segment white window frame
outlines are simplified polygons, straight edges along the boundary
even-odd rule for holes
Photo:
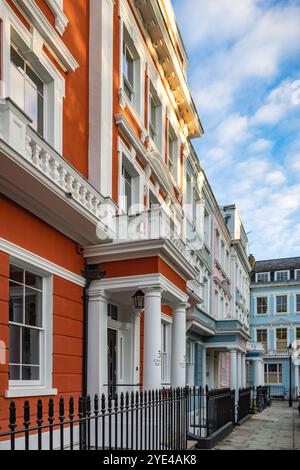
[[[179,180],[180,156],[180,143],[178,133],[173,125],[169,120],[168,124],[167,155],[167,165],[171,176],[174,180],[177,187],[178,186]],[[170,147],[170,139],[172,142],[171,146],[172,150]],[[171,162],[171,168],[169,167]]]
[[[119,78],[120,82],[119,95],[119,101],[122,109],[128,108],[130,112],[134,117],[143,131],[146,132],[144,125],[144,98],[145,82],[144,78],[145,60],[145,53],[140,45],[143,41],[137,28],[135,21],[131,16],[129,12],[121,1],[120,24],[120,63]],[[125,41],[134,59],[133,68],[133,86],[131,100],[127,95],[124,88],[123,63],[123,45]]]
[[[280,366],[281,368],[281,377],[283,380],[283,367],[282,363],[277,363],[269,362],[264,364],[264,377],[269,377],[269,370],[268,370],[270,365],[276,365],[277,367],[277,376],[279,380],[280,374]],[[282,379],[280,383],[280,381],[274,382],[269,382],[267,379],[266,384],[269,385],[282,385]],[[267,368],[267,372],[266,373],[265,368]]]
[[[295,280],[299,280],[300,282],[300,269],[297,269],[293,272],[295,273],[294,276]],[[298,277],[299,274],[299,279]]]
[[[295,329],[295,340],[298,351],[300,348],[300,337],[298,340],[297,337],[297,330],[300,330],[300,326],[296,326]]]
[[[261,273],[256,273],[255,279],[257,284],[258,283],[270,282],[270,272],[259,272]],[[259,275],[267,275],[267,279],[268,277],[267,281],[259,281],[258,278]]]
[[[256,341],[259,342],[260,342],[258,338],[258,331],[266,331],[266,350],[270,349],[269,348],[269,335],[268,328],[262,327],[258,327],[255,329]]]
[[[287,280],[288,282],[290,279],[290,271],[288,270],[282,270],[278,271],[275,271],[275,281],[282,282],[286,282],[286,281],[280,280],[278,280],[278,274],[285,273],[287,273]]]
[[[269,313],[269,297],[266,295],[257,295],[259,296],[255,297],[255,315],[256,317],[260,317],[267,316]],[[258,299],[260,298],[266,298],[267,300],[267,312],[265,313],[257,313],[258,303]]]
[[[43,50],[43,40],[38,31],[34,28],[29,32],[21,22],[14,14],[9,12],[7,15],[3,14],[3,81],[5,84],[5,96],[10,97],[11,95],[10,88],[11,84],[10,67],[10,46],[13,41],[22,52],[26,51],[26,55],[30,56],[30,60],[33,64],[36,72],[43,80],[45,85],[44,134],[43,138],[60,154],[62,154],[63,130],[63,99],[65,96],[65,79],[58,70]]]
[[[297,306],[297,297],[298,295],[300,299],[300,292],[298,293],[296,293],[295,296],[295,311],[297,314],[300,313],[300,307],[298,311]],[[299,303],[299,308],[300,306],[300,301]]]
[[[154,84],[154,82],[149,76],[148,99],[148,133],[150,138],[153,145],[161,156],[162,156],[164,128],[163,123],[163,112],[162,99],[157,90]],[[155,104],[156,129],[152,129],[151,119],[151,96]],[[151,131],[155,133],[154,139],[151,135]]]
[[[277,293],[275,296],[275,314],[278,315],[285,315],[289,314],[289,294],[283,293]],[[277,298],[279,297],[286,297],[287,299],[287,311],[285,312],[278,312],[277,307]]]
[[[53,346],[53,275],[33,265],[14,257],[10,257],[10,264],[29,271],[39,276],[43,277],[43,338],[40,350],[40,381],[9,381],[9,387],[5,394],[7,398],[34,396],[57,395],[57,390],[52,388],[52,365],[53,358],[52,354]]]
[[[119,137],[118,143],[119,165],[118,171],[119,173],[118,201],[119,208],[121,213],[126,214],[125,202],[124,195],[125,197],[124,179],[122,174],[122,170],[123,166],[124,166],[132,178],[132,192],[133,190],[132,199],[132,209],[128,215],[133,215],[137,213],[141,213],[144,209],[144,190],[145,176],[141,168],[137,163],[135,157],[135,153],[132,149],[131,153]]]
[[[289,329],[286,327],[278,327],[276,328],[275,329],[275,340],[276,348],[274,349],[279,350],[284,350],[288,348],[289,340]],[[286,342],[286,348],[283,348],[279,349],[277,345],[277,341],[281,341],[277,339],[277,331],[279,330],[286,330],[287,335]]]

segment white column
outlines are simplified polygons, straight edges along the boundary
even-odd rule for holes
[[[237,351],[233,349],[231,349],[230,352],[230,387],[232,390],[236,390],[237,386]]]
[[[241,389],[242,379],[242,365],[241,352],[237,352],[237,389],[238,391],[240,387]]]
[[[171,383],[174,388],[180,387],[184,387],[186,383],[186,309],[188,305],[185,303],[179,303],[174,307],[173,312],[172,337],[172,345],[171,368]]]
[[[136,310],[133,315],[133,326],[134,330],[133,347],[133,358],[134,356],[133,365],[133,383],[136,384],[140,383],[140,320],[141,312],[140,310]]]
[[[264,384],[264,364],[262,360],[261,359],[257,359],[253,361],[254,367],[254,387],[260,386]]]
[[[107,387],[104,387],[108,380],[107,361],[107,321],[108,301],[104,291],[95,291],[91,290],[89,294],[88,323],[88,360],[87,383],[87,392],[92,396],[96,393],[100,395],[103,393],[107,392]]]
[[[206,372],[206,348],[207,347],[203,346],[202,364],[202,387],[205,388],[206,386],[207,381]]]
[[[246,387],[246,355],[244,354],[242,354],[242,359],[241,368],[242,378],[241,387],[244,388]]]
[[[299,365],[295,365],[294,367],[295,373],[295,400],[300,393],[299,386]]]
[[[210,379],[210,388],[213,389],[217,387],[215,387],[214,372],[214,350],[211,349],[210,352],[210,369],[209,373]]]
[[[144,358],[143,381],[144,389],[147,390],[157,389],[161,388],[161,297],[162,291],[158,288],[153,288],[145,292],[144,324]]]

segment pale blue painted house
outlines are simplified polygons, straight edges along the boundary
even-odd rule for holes
[[[251,284],[250,315],[250,329],[251,341],[247,357],[247,380],[249,385],[256,385],[260,382],[270,385],[272,394],[288,397],[291,381],[293,397],[299,396],[300,311],[300,257],[294,258],[278,259],[255,262],[252,273]],[[292,362],[292,369],[290,375],[290,354]]]

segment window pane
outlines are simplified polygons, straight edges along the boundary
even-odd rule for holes
[[[25,324],[33,326],[42,327],[42,293],[38,291],[32,289],[28,287],[25,287]]]
[[[24,110],[24,71],[25,65],[24,61],[20,55],[16,51],[12,46],[11,48],[11,98],[20,108]]]
[[[21,327],[20,327],[14,325],[10,325],[9,328],[9,363],[12,364],[20,364],[21,362],[21,358],[20,351],[21,353],[20,345]]]
[[[23,335],[22,364],[39,365],[40,362],[39,357],[39,338],[40,332],[29,328],[23,328]]]
[[[38,92],[42,95],[43,95],[43,83],[38,77],[33,70],[27,63],[26,65],[26,74],[29,79],[30,79],[31,83]]]
[[[39,367],[35,367],[23,366],[22,369],[22,380],[39,380]]]
[[[25,85],[25,113],[33,120],[32,125],[32,127],[36,130],[37,130],[38,118],[38,95],[37,91],[28,80],[26,80]]]
[[[20,373],[21,367],[19,366],[10,366],[9,369],[9,380],[20,380]]]
[[[23,295],[24,289],[23,285],[17,284],[11,281],[10,280],[9,287],[10,289],[9,294],[9,320],[12,322],[19,323],[23,323]]]
[[[9,274],[10,280],[17,282],[22,283],[24,282],[24,271],[21,269],[12,265],[10,265],[10,276]]]
[[[42,277],[36,275],[27,271],[25,273],[25,282],[26,286],[32,287],[36,289],[42,290],[42,281],[43,281]]]

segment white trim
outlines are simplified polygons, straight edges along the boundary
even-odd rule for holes
[[[258,281],[258,275],[263,275],[267,274],[268,280],[267,282],[270,282],[270,272],[258,272],[260,273],[256,273],[255,278],[255,282],[258,283],[262,283],[266,281]]]
[[[40,337],[40,361],[39,365],[40,371],[40,376],[38,381],[27,381],[19,380],[9,381],[9,389],[5,392],[5,396],[10,397],[20,397],[45,395],[49,395],[50,390],[52,394],[56,392],[52,387],[53,375],[52,377],[53,355],[53,276],[49,272],[43,273],[37,272],[34,263],[30,263],[11,258],[10,263],[20,267],[20,268],[32,271],[43,276],[42,303],[42,315],[43,319],[42,326],[42,337]]]
[[[254,303],[254,317],[260,318],[261,317],[267,317],[270,313],[270,296],[266,295],[261,295],[257,294],[259,295],[253,297]],[[267,312],[262,314],[258,313],[257,312],[257,299],[259,298],[266,298],[267,300]]]
[[[53,13],[55,17],[55,26],[58,31],[62,36],[69,22],[69,21],[66,15],[64,14],[63,9],[63,0],[46,0],[46,2],[49,7]]]
[[[294,302],[295,312],[296,314],[300,314],[300,308],[298,311],[297,308],[297,295],[300,296],[300,291],[298,294],[297,291],[294,295]]]
[[[37,387],[30,387],[26,388],[21,386],[20,388],[12,388],[6,391],[5,392],[5,398],[10,398],[31,397],[50,396],[54,396],[58,394],[58,390],[53,388]]]
[[[16,4],[20,6],[21,10],[23,9],[28,16],[30,20],[37,29],[45,41],[47,41],[58,57],[62,62],[68,71],[75,71],[79,66],[79,65],[66,46],[38,6],[34,0],[15,0]]]
[[[288,293],[278,293],[274,294],[274,314],[277,315],[289,315],[289,306],[290,294]],[[285,312],[278,312],[277,309],[277,297],[286,297],[287,299],[287,311]]]
[[[281,270],[279,271],[275,271],[275,281],[278,282],[286,282],[290,280],[290,270]],[[287,280],[278,280],[277,278],[279,273],[287,273],[288,277],[287,275]]]
[[[168,315],[162,312],[161,313],[161,318],[163,322],[171,324],[173,323],[173,321],[172,317],[171,317]]]
[[[188,302],[188,296],[161,274],[149,274],[147,275],[143,275],[131,276],[115,278],[105,278],[101,280],[93,282],[91,288],[90,286],[89,292],[92,294],[99,291],[101,292],[106,290],[109,291],[119,291],[131,289],[144,289],[154,287],[160,287],[164,291],[169,293],[176,298],[179,302]]]
[[[84,278],[66,269],[61,267],[54,263],[22,248],[0,237],[0,250],[14,257],[43,271],[44,273],[53,274],[80,286],[83,287],[85,286],[86,282]]]

